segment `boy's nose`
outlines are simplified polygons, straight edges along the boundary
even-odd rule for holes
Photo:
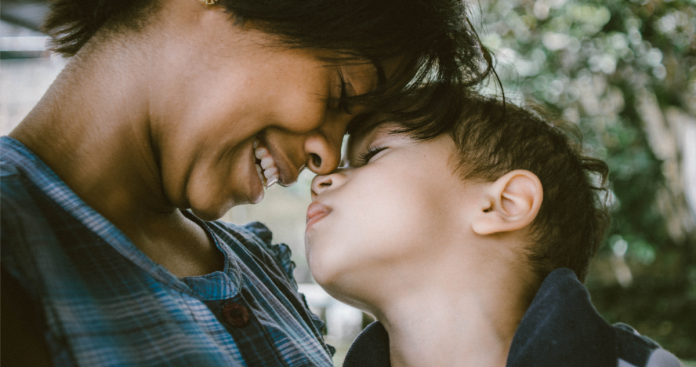
[[[326,190],[334,184],[334,177],[333,179],[334,173],[329,175],[316,175],[312,181],[311,188],[311,195],[313,200],[320,194]]]

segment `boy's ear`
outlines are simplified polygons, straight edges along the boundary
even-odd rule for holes
[[[472,223],[472,230],[479,235],[488,235],[497,233],[510,232],[524,228],[533,222],[537,215],[541,206],[543,198],[543,189],[540,181],[536,175],[527,170],[515,170],[501,177],[489,186],[485,191]]]

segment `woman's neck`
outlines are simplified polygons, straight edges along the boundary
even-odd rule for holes
[[[133,40],[125,51],[110,47],[82,51],[71,60],[43,98],[27,117],[10,135],[24,144],[45,162],[82,200],[119,228],[150,258],[180,277],[206,274],[222,268],[222,256],[201,227],[187,218],[167,198],[164,191],[153,138],[151,134],[148,98],[148,62],[136,51],[138,44]]]
[[[482,273],[473,280],[470,276],[467,282],[453,274],[447,278],[435,279],[429,288],[411,289],[402,296],[394,294],[379,307],[377,318],[383,323],[389,334],[391,363],[394,367],[415,366],[449,366],[502,367],[506,365],[508,353],[514,334],[531,300],[528,285],[508,281],[517,277],[510,271]]]
[[[153,197],[162,201],[162,193],[157,191],[161,185],[148,131],[148,115],[147,92],[143,85],[142,71],[133,64],[143,64],[137,60],[130,60],[107,46],[102,49],[84,50],[72,59],[39,103],[16,129],[9,135],[25,144],[37,155],[88,204],[111,220],[109,212],[124,213],[142,212],[146,203],[154,207],[162,204],[155,204]],[[151,182],[144,186],[143,181]]]

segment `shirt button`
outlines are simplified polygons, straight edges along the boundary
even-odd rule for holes
[[[247,325],[249,321],[249,314],[247,308],[242,305],[232,302],[234,303],[229,303],[223,306],[222,313],[224,320],[232,326],[239,328],[243,327]]]

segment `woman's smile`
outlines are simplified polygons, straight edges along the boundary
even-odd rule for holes
[[[253,144],[256,169],[262,183],[266,188],[270,187],[279,181],[279,172],[273,157],[264,144],[257,138]]]

